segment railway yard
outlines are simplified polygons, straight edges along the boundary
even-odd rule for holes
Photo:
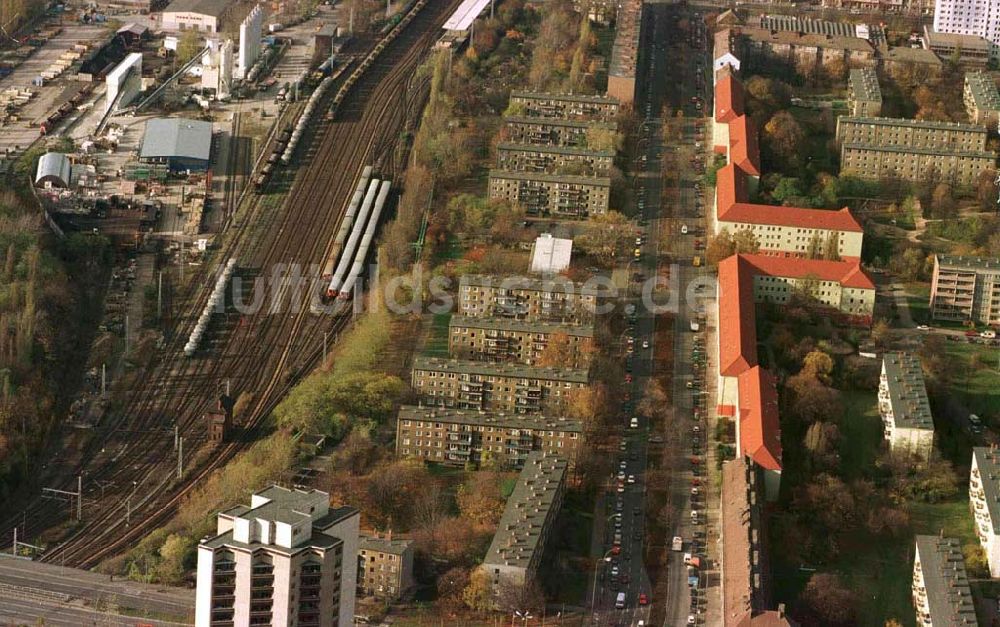
[[[174,324],[140,386],[129,390],[120,404],[113,406],[83,449],[49,464],[44,482],[64,491],[76,490],[78,476],[83,476],[83,516],[59,544],[44,553],[43,561],[89,568],[129,546],[170,517],[179,502],[200,481],[254,439],[256,429],[292,384],[320,360],[325,333],[332,338],[351,321],[350,311],[332,317],[310,315],[311,290],[300,290],[295,276],[271,273],[272,267],[311,267],[331,256],[334,234],[363,166],[370,165],[381,180],[394,180],[402,173],[406,151],[397,144],[402,132],[414,128],[430,81],[415,72],[436,39],[442,22],[458,2],[417,2],[391,42],[378,45],[378,54],[355,75],[340,74],[319,106],[324,111],[337,101],[333,115],[315,115],[289,167],[280,167],[257,193],[245,193],[237,205],[235,181],[228,183],[232,225],[200,265],[192,266],[190,283],[173,296]],[[214,316],[203,341],[204,348],[188,359],[182,349],[208,298],[206,285],[215,281],[211,270],[231,259],[237,260],[236,278],[248,281],[247,298],[260,294],[289,295],[285,306],[242,315],[229,308],[226,314]],[[65,502],[33,498],[3,522],[1,533],[7,543],[15,526],[25,539],[65,524],[71,513]],[[246,398],[235,437],[211,450],[205,414],[226,391],[231,399]],[[179,477],[175,427],[186,457]],[[254,116],[237,115],[234,126]]]

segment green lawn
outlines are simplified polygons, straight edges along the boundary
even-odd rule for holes
[[[857,594],[860,626],[882,627],[887,619],[894,618],[906,626],[915,626],[910,587],[914,536],[918,534],[944,534],[961,540],[964,545],[976,542],[972,519],[965,494],[961,492],[955,500],[936,504],[913,502],[907,504],[910,520],[910,530],[895,537],[873,536],[863,529],[852,535],[841,539],[839,557],[831,563],[813,564],[793,563],[783,557],[781,536],[772,537],[771,543],[775,597],[781,602],[794,602],[813,572],[836,572]],[[845,482],[876,477],[875,464],[882,447],[882,428],[875,391],[850,391],[842,393],[844,411],[839,422],[841,438],[839,475]],[[803,479],[786,474],[783,480],[797,483]],[[785,469],[795,472],[806,470],[790,463]],[[780,527],[780,520],[774,518],[771,523]],[[995,384],[1000,389],[1000,373]]]
[[[908,307],[914,322],[918,324],[929,323],[929,301],[930,287],[928,283],[921,282],[905,283],[904,285],[907,295],[907,301]]]
[[[861,478],[869,474],[879,453],[882,436],[882,423],[878,411],[876,393],[867,391],[843,392],[844,413],[840,423],[840,442],[841,470],[845,481]]]
[[[951,386],[952,391],[966,406],[972,412],[983,417],[1000,415],[1000,350],[977,344],[972,344],[964,342],[946,342],[946,352],[956,359],[958,365]],[[974,361],[978,362],[978,367],[973,365]]]
[[[426,356],[431,357],[449,357],[448,345],[449,341],[449,328],[451,313],[434,314],[431,326],[428,330],[422,353]]]

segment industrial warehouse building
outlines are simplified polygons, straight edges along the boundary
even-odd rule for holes
[[[203,171],[209,168],[212,138],[212,124],[208,122],[181,118],[156,118],[147,122],[138,160],[143,163],[166,164],[171,171]]]
[[[35,187],[49,187],[64,188],[69,186],[71,179],[71,163],[69,159],[65,154],[54,152],[49,152],[41,156],[39,160],[34,181]]]
[[[162,30],[169,31],[195,30],[210,33],[221,33],[223,20],[231,11],[231,0],[175,0],[162,12]]]

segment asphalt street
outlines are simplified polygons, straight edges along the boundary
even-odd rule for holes
[[[636,110],[642,122],[633,188],[642,237],[636,244],[640,254],[627,264],[626,275],[639,279],[664,274],[660,264],[670,264],[671,278],[679,289],[674,335],[674,388],[670,396],[674,405],[674,424],[681,427],[665,437],[668,455],[678,461],[676,475],[671,477],[669,500],[676,511],[674,531],[685,538],[685,550],[690,550],[697,525],[690,517],[693,480],[690,458],[699,448],[694,448],[693,439],[705,435],[702,426],[695,430],[694,405],[700,393],[686,386],[701,383],[691,362],[697,336],[689,330],[692,317],[686,292],[692,280],[705,269],[692,267],[696,240],[705,240],[701,228],[703,212],[695,187],[705,152],[700,144],[706,140],[701,124],[693,119],[670,122],[684,129],[676,144],[663,145],[661,111],[665,103],[671,111],[682,107],[690,117],[700,117],[701,110],[691,96],[707,89],[705,65],[708,55],[703,44],[699,51],[678,40],[677,8],[666,5],[647,5],[644,20],[644,52]],[[656,317],[641,304],[640,281],[630,283],[630,299],[637,309],[623,337],[629,395],[621,419],[622,437],[603,501],[607,504],[603,538],[604,553],[598,565],[592,624],[626,626],[649,625],[651,603],[666,603],[666,625],[681,625],[704,622],[704,603],[698,599],[692,604],[683,552],[671,553],[667,599],[652,599],[651,586],[642,560],[645,537],[645,482],[651,426],[647,418],[634,410],[651,374]],[[661,160],[665,151],[675,151],[681,167],[676,205],[661,206],[663,180]],[[702,25],[694,34],[704,40],[708,32]],[[701,301],[701,295],[692,293],[694,301]],[[702,74],[700,87],[695,77]]]

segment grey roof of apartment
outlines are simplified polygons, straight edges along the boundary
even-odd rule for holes
[[[509,414],[504,412],[434,407],[426,407],[414,405],[404,405],[400,407],[397,420],[409,420],[437,422],[445,424],[462,424],[509,429],[525,429],[575,433],[582,433],[584,430],[582,422],[568,418],[531,414]]]
[[[552,509],[560,484],[564,481],[568,462],[562,458],[536,451],[529,454],[511,495],[508,499],[491,544],[484,560],[483,565],[495,565],[527,567],[541,539],[540,534],[546,520],[558,513]]]
[[[601,157],[613,159],[616,154],[612,151],[606,151],[592,150],[581,147],[528,144],[511,142],[497,143],[497,151],[508,151],[573,155],[595,157]]]
[[[857,26],[851,23],[795,17],[786,15],[762,15],[759,19],[759,27],[764,29],[771,30],[845,37],[857,38]]]
[[[965,86],[971,94],[976,107],[983,110],[1000,110],[1000,94],[994,81],[989,75],[980,71],[967,73],[965,76]]]
[[[1000,257],[982,257],[962,256],[942,255],[940,254],[935,256],[940,266],[948,268],[981,271],[1000,271]]]
[[[876,72],[871,68],[857,68],[851,70],[849,76],[849,81],[852,93],[857,100],[882,103],[882,96]]]
[[[618,99],[610,97],[598,95],[570,94],[563,94],[547,92],[515,91],[510,92],[510,99],[519,98],[531,100],[551,100],[586,103],[616,105],[620,104]]]
[[[589,374],[588,369],[579,369],[531,366],[512,363],[499,363],[429,357],[420,356],[414,359],[412,367],[413,371],[421,370],[453,372],[459,374],[468,374],[542,380],[547,380],[582,383],[586,384],[589,380]]]
[[[481,317],[458,315],[453,315],[449,322],[449,328],[474,328],[488,330],[502,330],[526,333],[561,333],[572,336],[585,337],[594,337],[594,324],[567,324],[555,322],[537,322],[497,317]]]
[[[580,283],[574,282],[567,278],[558,276],[544,278],[521,276],[502,276],[479,274],[470,274],[461,276],[460,286],[492,287],[513,290],[524,290],[551,293],[577,294],[586,296],[607,297],[613,297],[617,295],[617,290],[607,282],[597,285],[588,282]]]
[[[978,469],[989,516],[993,527],[993,533],[1000,535],[1000,452],[990,447],[973,447],[973,454],[975,465]]]
[[[852,123],[862,125],[919,128],[973,132],[986,134],[987,130],[986,126],[975,124],[926,120],[921,120],[905,118],[848,116],[839,116],[838,125],[842,123]]]
[[[408,539],[394,539],[361,535],[359,538],[359,550],[374,551],[388,554],[401,555],[411,548],[413,541]]]
[[[865,150],[911,154],[918,154],[938,156],[952,156],[996,160],[996,154],[988,151],[959,151],[950,149],[946,146],[932,147],[919,147],[895,145],[886,145],[866,143],[844,143],[843,149]]]
[[[912,354],[901,352],[886,352],[883,357],[883,365],[893,413],[893,421],[896,428],[923,429],[934,430],[934,425],[924,380],[921,364],[918,358]]]
[[[606,122],[598,120],[583,120],[560,118],[548,118],[529,116],[507,116],[503,118],[506,125],[516,124],[523,124],[549,126],[558,126],[580,128],[584,129],[589,128],[596,128],[614,130],[617,128],[617,124],[612,122]]]
[[[208,15],[215,17],[221,16],[229,7],[232,3],[232,0],[174,0],[162,11],[165,13],[178,13],[187,12]]]
[[[209,161],[212,141],[212,122],[182,118],[155,118],[147,121],[140,151],[140,158],[188,158]]]
[[[931,621],[935,625],[949,626],[978,625],[976,614],[965,566],[961,545],[958,539],[933,535],[918,535],[915,540],[916,548],[919,555]]]
[[[489,171],[489,179],[523,180],[526,181],[535,181],[551,183],[562,183],[591,186],[594,187],[606,187],[610,188],[611,180],[609,177],[596,177],[572,175],[562,175],[528,172],[523,172],[495,169]]]

